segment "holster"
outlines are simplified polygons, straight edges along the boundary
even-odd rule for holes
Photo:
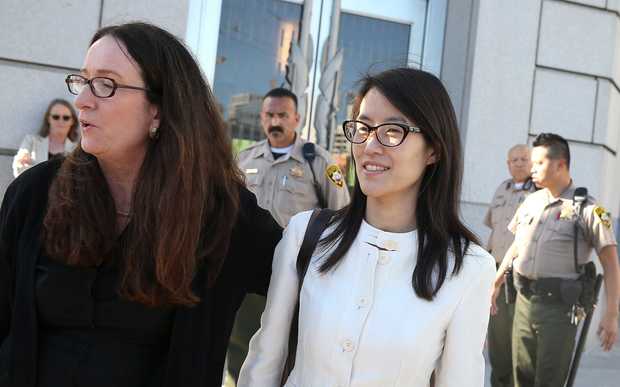
[[[505,283],[504,292],[505,300],[506,304],[511,304],[515,303],[516,299],[517,291],[515,287],[514,280],[514,274],[512,265],[509,265],[504,274]]]
[[[588,314],[593,308],[596,303],[596,268],[595,264],[591,261],[583,266],[583,270],[577,281],[582,284],[582,291],[579,298],[579,303],[586,311]]]

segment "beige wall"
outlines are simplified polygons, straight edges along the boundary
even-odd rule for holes
[[[461,210],[466,223],[486,242],[490,231],[481,223],[496,187],[508,174],[505,161],[507,151],[512,144],[531,141],[540,132],[555,132],[569,140],[571,151],[571,173],[576,185],[584,187],[612,212],[618,236],[618,218],[620,214],[619,144],[620,122],[620,0],[565,1],[561,0],[467,0],[471,5],[469,12],[458,14],[465,0],[450,0],[443,69],[459,69],[461,63],[471,70],[441,75],[457,104],[457,112],[463,132],[465,147],[465,174]],[[450,55],[449,48],[461,42],[469,45],[460,51],[469,59]],[[599,344],[591,328],[585,352],[591,351]],[[592,326],[597,326],[603,308],[598,308]],[[469,17],[470,27],[463,25]],[[451,10],[454,17],[450,23]]]
[[[442,77],[455,100],[465,143],[465,174],[461,208],[466,221],[485,241],[490,231],[482,225],[482,219],[497,185],[508,176],[505,160],[510,145],[531,141],[540,132],[556,132],[569,140],[572,154],[572,174],[576,184],[585,186],[618,219],[620,211],[620,179],[616,177],[620,162],[616,153],[619,149],[620,113],[620,1],[591,0],[586,1],[536,0],[470,0],[470,9],[463,10],[463,1],[450,0]],[[450,54],[449,48],[460,42],[469,44],[459,57]],[[470,69],[460,77],[454,75],[462,64]],[[468,28],[459,25],[459,15],[465,20],[473,18]]]
[[[62,0],[3,0],[0,15],[0,89],[0,166],[0,199],[12,179],[10,151],[17,148],[25,134],[36,132],[48,103],[53,98],[72,99],[64,84],[66,74],[80,68],[90,37],[101,26],[135,20],[148,21],[167,29],[181,38],[185,37],[189,5],[189,0],[172,1],[162,0]]]

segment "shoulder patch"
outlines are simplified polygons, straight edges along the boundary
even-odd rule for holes
[[[342,173],[339,167],[335,164],[331,164],[326,168],[325,173],[329,180],[335,185],[339,188],[342,188],[344,185],[344,178]]]
[[[594,212],[597,216],[603,225],[607,228],[611,228],[611,218],[610,213],[606,211],[603,207],[599,206],[597,206],[594,210]]]

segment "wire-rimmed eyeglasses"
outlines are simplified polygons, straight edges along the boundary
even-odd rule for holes
[[[343,122],[342,126],[347,140],[354,144],[360,144],[365,142],[373,131],[376,131],[376,137],[379,143],[387,147],[394,147],[401,144],[410,132],[416,133],[420,133],[421,129],[415,126],[407,125],[403,123],[396,123],[388,122],[375,126],[369,125],[361,121],[353,120],[348,120]]]
[[[94,96],[101,98],[111,98],[119,88],[125,89],[142,90],[150,93],[150,90],[146,88],[121,84],[118,83],[113,79],[105,77],[94,77],[90,79],[78,74],[69,74],[65,79],[68,89],[71,94],[78,95],[88,85]]]

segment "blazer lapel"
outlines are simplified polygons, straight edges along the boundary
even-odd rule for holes
[[[38,137],[36,142],[35,143],[35,158],[37,162],[41,162],[46,161],[48,160],[49,146],[49,138],[47,137]]]

